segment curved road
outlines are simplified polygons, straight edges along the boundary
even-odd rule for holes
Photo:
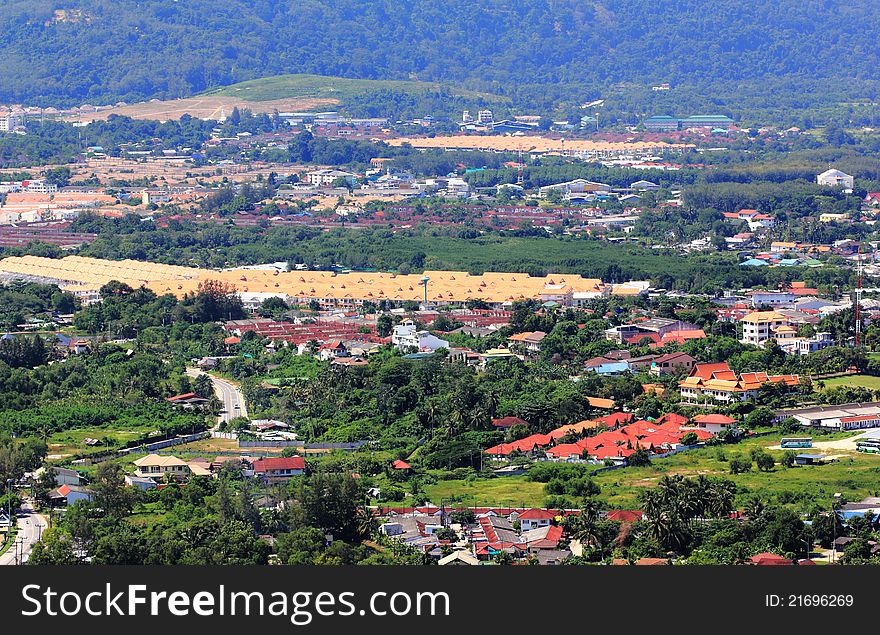
[[[47,518],[35,512],[30,501],[26,499],[22,504],[17,522],[19,530],[15,540],[19,542],[17,550],[14,545],[0,557],[0,566],[7,565],[22,564],[26,562],[34,546],[48,526]]]
[[[185,373],[192,378],[197,377],[202,374],[207,375],[211,381],[216,395],[223,405],[223,408],[218,417],[218,423],[215,430],[221,422],[228,422],[232,419],[239,416],[248,417],[245,402],[243,395],[238,387],[231,382],[194,368],[188,368]]]

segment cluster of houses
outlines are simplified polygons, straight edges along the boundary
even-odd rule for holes
[[[646,419],[636,420],[634,413],[616,412],[601,417],[559,427],[545,434],[532,434],[510,443],[502,443],[484,450],[484,454],[492,460],[505,461],[520,457],[528,457],[551,461],[626,464],[627,458],[641,449],[653,454],[664,454],[678,450],[685,446],[680,441],[689,434],[693,443],[706,441],[717,433],[735,426],[735,419],[721,415],[697,415],[691,419],[676,413],[668,413],[654,420]]]
[[[125,485],[144,490],[161,489],[169,483],[182,483],[195,476],[216,478],[221,469],[229,465],[240,470],[245,477],[255,478],[267,485],[282,483],[305,473],[305,462],[302,456],[281,457],[219,456],[214,460],[200,459],[184,460],[172,455],[149,454],[134,461],[134,470],[124,476]],[[35,482],[43,471],[49,469],[53,470],[57,487],[47,494],[52,507],[70,506],[81,500],[92,501],[95,493],[85,482],[83,476],[75,470],[61,467],[40,468],[32,477]]]
[[[305,474],[305,462],[301,456],[256,458],[247,456],[219,456],[213,461],[202,459],[184,460],[172,455],[149,454],[134,461],[135,471],[125,477],[126,484],[145,490],[158,488],[169,482],[183,482],[194,476],[216,477],[220,470],[230,465],[241,470],[244,476],[258,479],[265,484],[283,483],[293,477]]]
[[[574,554],[561,522],[567,515],[578,514],[578,510],[557,510],[534,508],[468,508],[471,519],[455,522],[455,512],[464,510],[447,509],[428,504],[413,508],[380,508],[373,511],[380,521],[379,532],[428,555],[440,565],[477,565],[493,561],[500,554],[505,554],[515,561],[533,560],[542,565],[561,565]],[[640,518],[642,512],[631,512]],[[578,544],[573,549],[579,551]]]

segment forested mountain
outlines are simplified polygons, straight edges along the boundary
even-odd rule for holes
[[[185,96],[219,85],[280,73],[311,73],[361,78],[438,80],[509,96],[579,99],[599,95],[601,89],[623,81],[647,85],[655,82],[723,88],[726,92],[778,84],[779,79],[816,91],[815,79],[829,91],[873,97],[878,56],[873,26],[880,18],[880,3],[837,0],[777,0],[763,4],[734,0],[428,0],[80,0],[6,0],[0,31],[0,65],[3,69],[3,101],[74,103]]]

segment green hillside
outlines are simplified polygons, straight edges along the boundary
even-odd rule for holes
[[[394,81],[379,92],[413,88],[406,80],[446,85],[506,97],[522,108],[574,116],[585,101],[608,99],[603,122],[631,123],[648,114],[686,114],[720,111],[744,120],[758,113],[804,125],[834,118],[841,124],[877,125],[874,104],[880,95],[876,38],[872,26],[880,21],[880,3],[839,0],[779,0],[769,3],[745,3],[738,0],[445,0],[410,0],[311,0],[307,2],[254,0],[6,0],[0,30],[0,65],[3,69],[3,101],[39,104],[70,105],[184,97],[258,78],[290,74]],[[279,78],[259,90],[263,95],[278,95],[288,80]],[[651,91],[652,85],[669,82],[672,91]],[[362,90],[356,82],[339,90]]]

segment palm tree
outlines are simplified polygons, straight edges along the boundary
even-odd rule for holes
[[[591,499],[585,499],[582,504],[581,508],[581,512],[572,523],[572,529],[571,534],[573,538],[579,541],[583,546],[588,547],[600,552],[603,550],[604,545],[601,544],[601,536],[598,530],[599,509],[595,500]]]
[[[733,510],[733,506],[736,486],[732,482],[725,480],[715,480],[711,485],[709,491],[708,502],[709,510],[712,516],[716,518],[723,518],[729,515]]]

